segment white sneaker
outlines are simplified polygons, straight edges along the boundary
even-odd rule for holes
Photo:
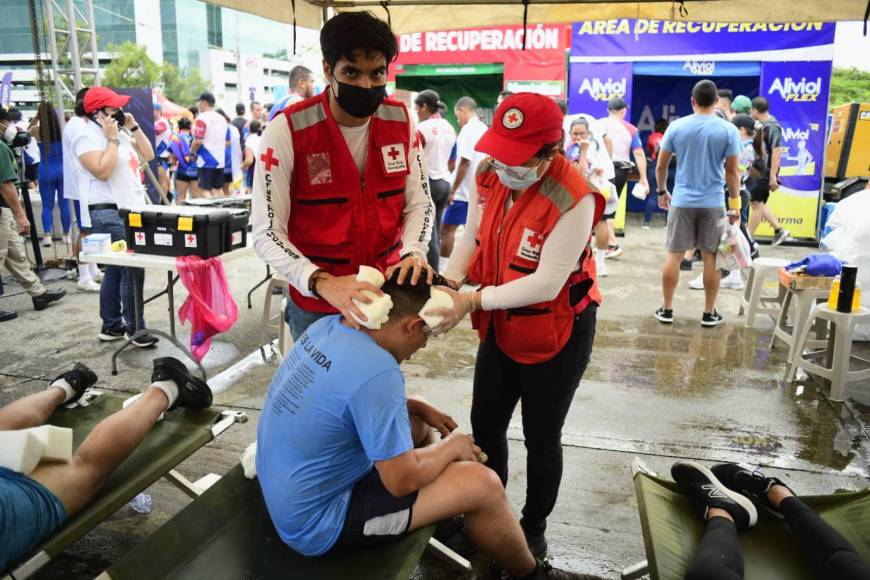
[[[47,235],[43,237],[41,244],[42,247],[51,247],[52,245],[52,239],[50,235]]]
[[[744,289],[744,284],[739,270],[734,270],[729,272],[728,276],[727,276],[721,280],[720,285],[721,288],[729,289],[740,290]]]
[[[688,284],[689,288],[699,290],[704,290],[703,274],[699,274],[695,279],[691,280]]]
[[[97,272],[93,275],[93,279],[96,283],[100,283],[103,279],[104,275],[102,271],[98,269],[97,268]]]
[[[93,280],[81,280],[77,282],[77,287],[80,291],[87,292],[100,292],[100,285]]]

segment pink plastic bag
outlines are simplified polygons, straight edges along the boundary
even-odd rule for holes
[[[238,307],[230,292],[221,260],[217,257],[203,259],[197,256],[185,256],[176,258],[177,269],[181,280],[190,295],[178,311],[180,322],[191,322],[191,352],[197,361],[201,361],[210,348],[212,337],[230,329],[238,319]]]

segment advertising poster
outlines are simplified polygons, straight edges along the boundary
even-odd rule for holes
[[[811,61],[807,62],[775,62],[763,63],[759,95],[768,98],[771,114],[778,120],[783,132],[783,151],[779,176],[781,188],[771,194],[768,205],[786,229],[796,238],[815,238],[824,160],[825,128],[823,121],[826,117],[832,67],[830,61]],[[757,231],[758,237],[773,236],[773,230],[765,223]]]
[[[153,147],[155,146],[155,137],[153,113],[153,102],[152,89],[147,88],[112,88],[116,93],[132,97],[124,111],[131,113],[134,117],[141,130]],[[159,195],[154,191],[150,181],[146,178],[145,183],[147,194],[153,203],[160,203]],[[157,174],[157,159],[150,161],[149,166],[156,177]]]
[[[607,116],[607,102],[614,97],[622,97],[630,107],[631,103],[632,75],[632,63],[571,63],[569,74],[569,114],[585,113],[596,118],[601,118]]]

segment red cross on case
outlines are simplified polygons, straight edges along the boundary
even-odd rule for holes
[[[267,172],[271,171],[273,164],[275,167],[279,166],[279,161],[274,155],[274,149],[270,147],[260,156],[260,161],[264,163],[265,169]]]
[[[195,235],[189,234],[186,237],[188,243],[191,243],[195,241],[196,239]]]

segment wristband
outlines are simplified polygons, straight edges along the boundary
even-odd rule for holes
[[[137,125],[130,129],[130,132],[133,133],[140,130],[140,127]]]
[[[321,295],[317,292],[316,285],[319,275],[325,271],[322,269],[318,269],[313,272],[309,278],[308,283],[308,289],[311,294],[317,298],[322,299]]]
[[[667,194],[667,190],[662,190],[664,191],[658,191],[657,194],[659,196],[663,196]]]
[[[731,210],[738,210],[738,211],[742,209],[742,201],[740,197],[728,197],[728,208]]]

